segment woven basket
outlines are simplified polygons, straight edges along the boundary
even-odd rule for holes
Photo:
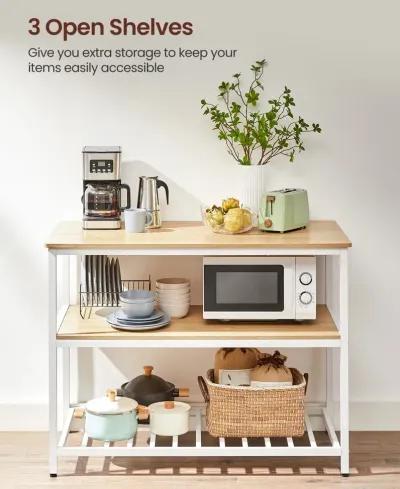
[[[214,370],[208,370],[206,379],[198,376],[198,382],[207,406],[206,411],[207,429],[212,436],[221,437],[298,437],[304,435],[304,401],[308,378],[308,374],[303,375],[297,370],[292,368],[293,385],[269,389],[253,387],[242,387],[223,385],[214,383]]]

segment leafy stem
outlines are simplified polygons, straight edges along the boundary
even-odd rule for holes
[[[219,139],[225,141],[229,153],[239,164],[246,165],[256,164],[261,165],[268,164],[275,156],[285,155],[293,162],[295,154],[305,150],[302,135],[311,132],[320,133],[321,129],[318,123],[307,123],[302,117],[294,118],[293,109],[295,105],[291,90],[287,86],[278,98],[269,100],[265,111],[259,109],[264,105],[260,100],[260,96],[265,88],[261,82],[267,64],[265,60],[260,60],[251,65],[252,79],[247,89],[242,88],[240,73],[234,74],[231,81],[222,81],[218,87],[221,104],[210,103],[203,99],[201,105],[204,114],[210,118]]]

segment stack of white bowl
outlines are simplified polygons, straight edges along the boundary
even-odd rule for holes
[[[168,314],[173,318],[180,318],[184,317],[188,314],[190,306],[190,281],[183,278],[164,278],[156,280],[156,288],[157,298],[160,309]]]

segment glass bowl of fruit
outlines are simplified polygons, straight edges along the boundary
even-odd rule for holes
[[[239,200],[234,198],[223,199],[221,206],[215,205],[201,207],[203,223],[214,232],[224,234],[236,234],[248,232],[254,227],[256,215],[249,209],[241,206]]]

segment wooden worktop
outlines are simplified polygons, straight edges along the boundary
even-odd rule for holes
[[[81,221],[68,221],[59,223],[45,245],[50,249],[178,249],[189,248],[193,249],[254,248],[258,249],[277,248],[287,249],[294,248],[347,248],[351,246],[351,242],[335,221],[310,221],[307,228],[286,233],[274,233],[262,232],[255,228],[248,233],[233,235],[227,235],[214,233],[200,222],[180,221],[170,221],[164,222],[162,228],[135,234],[127,233],[124,229],[116,230],[83,230]]]
[[[105,316],[111,312],[110,308],[93,308],[88,318],[82,319],[79,312],[79,306],[70,306],[57,334],[57,340],[178,340],[262,340],[283,339],[287,340],[304,339],[333,340],[340,339],[340,334],[326,306],[317,305],[317,319],[312,321],[306,321],[302,323],[295,323],[291,321],[283,322],[267,322],[262,323],[250,322],[241,322],[229,323],[217,321],[209,321],[202,319],[202,306],[192,306],[188,316],[182,319],[173,319],[167,327],[157,330],[145,332],[130,332],[115,330],[106,322]]]

